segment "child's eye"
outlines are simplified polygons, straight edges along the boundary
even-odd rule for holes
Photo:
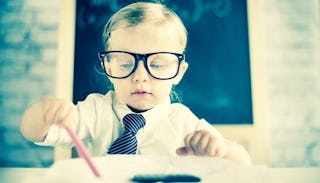
[[[132,63],[128,63],[124,64],[120,64],[120,67],[126,69],[130,69],[134,66],[133,65]]]
[[[158,69],[164,66],[156,63],[151,63],[149,66],[149,67],[154,69]]]

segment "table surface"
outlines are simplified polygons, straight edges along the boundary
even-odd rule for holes
[[[98,182],[130,182],[129,177],[141,172],[148,173],[152,172],[151,167],[157,172],[161,172],[161,170],[166,170],[166,172],[175,172],[178,170],[186,170],[193,169],[190,173],[196,173],[196,175],[200,175],[202,182],[240,182],[255,183],[259,182],[274,183],[320,183],[320,167],[273,168],[269,168],[265,166],[239,167],[234,166],[225,162],[213,159],[169,159],[164,158],[160,159],[144,158],[120,157],[116,157],[97,159],[93,159],[100,171],[105,174]],[[85,179],[93,176],[90,170],[82,159],[72,160],[59,162],[48,168],[12,168],[0,167],[0,183],[7,183],[11,182],[20,183],[30,182],[34,183],[41,182],[75,182],[72,178],[77,177],[76,182],[79,182],[94,179]],[[163,162],[167,160],[171,162]],[[126,162],[126,166],[122,165]],[[164,166],[160,165],[162,162]],[[187,164],[189,167],[185,168]],[[170,165],[169,169],[167,165]],[[129,161],[130,165],[127,164]],[[202,168],[202,170],[197,170]]]
[[[269,168],[271,176],[275,182],[288,183],[319,183],[320,181],[320,167],[312,167],[308,168]],[[46,173],[48,169],[46,168],[0,168],[0,175],[1,183],[11,183],[15,182],[16,183],[25,182],[26,179],[35,179],[41,177],[43,177]]]

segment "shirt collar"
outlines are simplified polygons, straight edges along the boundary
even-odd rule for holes
[[[146,125],[150,125],[157,122],[159,120],[163,118],[163,116],[167,116],[169,114],[170,108],[170,98],[168,97],[167,99],[153,108],[147,111],[141,113],[139,113],[143,115],[146,121]],[[122,121],[123,117],[128,114],[131,113],[133,113],[127,105],[118,97],[114,91],[109,91],[112,92],[112,104],[113,110],[118,118],[119,121]]]

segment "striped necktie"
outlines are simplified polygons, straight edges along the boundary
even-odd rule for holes
[[[140,114],[127,114],[123,119],[124,129],[125,127],[124,132],[122,136],[121,136],[115,141],[113,143],[109,149],[107,154],[135,154],[137,149],[137,141],[135,136],[138,130],[144,126],[145,125],[145,121],[144,117]]]

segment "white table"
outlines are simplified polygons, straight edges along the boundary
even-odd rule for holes
[[[90,170],[82,159],[76,159],[61,161],[55,164],[50,168],[0,168],[0,183],[7,183],[12,182],[19,183],[58,182],[114,182],[112,183],[130,182],[129,180],[133,175],[143,173],[190,173],[199,176],[203,182],[213,183],[214,182],[252,182],[257,183],[262,182],[271,183],[320,183],[320,167],[300,168],[268,168],[264,166],[241,167],[233,165],[229,162],[211,158],[187,158],[150,157],[124,156],[116,156],[109,157],[94,158],[94,162],[103,175],[103,179],[96,179]]]

